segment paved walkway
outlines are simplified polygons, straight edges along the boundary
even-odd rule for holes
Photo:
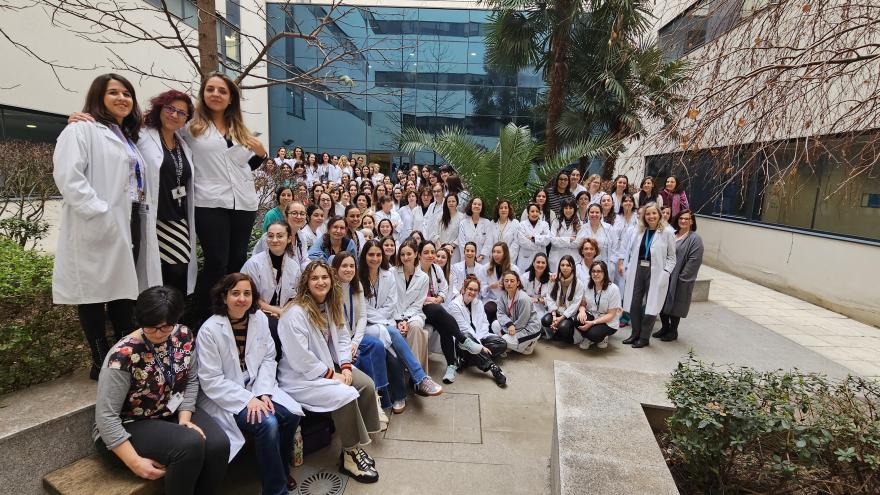
[[[609,349],[585,351],[542,341],[532,356],[513,356],[500,363],[509,378],[508,389],[497,389],[490,376],[471,369],[465,372],[437,398],[412,397],[404,414],[393,416],[389,429],[366,448],[376,459],[381,479],[375,486],[348,482],[344,494],[474,494],[534,495],[550,493],[550,461],[555,403],[554,361],[560,360],[620,369],[621,374],[632,370],[669,374],[690,349],[701,359],[721,364],[748,365],[761,369],[796,368],[841,377],[853,371],[876,375],[875,362],[880,331],[828,311],[704,266],[700,278],[713,278],[709,302],[693,304],[689,317],[681,322],[679,340],[670,344],[654,340],[648,349],[634,349],[619,342],[631,333],[628,327],[613,335]],[[227,494],[258,493],[253,467],[239,460],[234,466]],[[300,481],[319,468],[335,472],[339,445],[335,444],[307,458],[307,465],[294,472]],[[443,368],[442,357],[433,354],[431,374],[438,378]],[[626,432],[608,431],[607,435],[622,435]]]
[[[880,378],[880,329],[862,323],[826,309],[704,265],[701,269],[701,278],[712,278],[710,300],[803,346],[861,375]]]

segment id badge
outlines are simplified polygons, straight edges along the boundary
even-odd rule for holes
[[[186,196],[186,190],[185,186],[181,186],[174,188],[171,190],[171,194],[173,199],[179,199],[185,196]]]
[[[149,206],[148,204],[144,202],[139,202],[141,203],[137,203],[138,214],[143,215],[144,215],[148,214],[149,210]]]
[[[176,412],[177,408],[180,406],[183,401],[184,397],[182,393],[178,392],[173,394],[167,405],[168,410],[172,413]]]
[[[640,260],[640,266],[643,267],[650,267],[650,265],[651,265],[649,260]]]

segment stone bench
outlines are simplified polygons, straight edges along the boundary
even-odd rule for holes
[[[662,426],[663,421],[670,408],[664,389],[669,374],[646,373],[582,363],[555,361],[556,410],[551,458],[552,494],[557,495],[601,494],[606,495],[629,495],[634,494],[675,495],[679,493],[654,436],[654,430]],[[650,412],[646,414],[646,405],[650,406]]]
[[[43,478],[43,486],[48,493],[52,495],[159,495],[163,493],[163,483],[161,479],[152,481],[143,479],[136,476],[129,470],[123,466],[114,465],[101,458],[98,454],[93,454],[64,467],[51,472]]]
[[[707,278],[697,278],[692,295],[692,302],[707,302],[709,299],[709,294],[711,279]]]

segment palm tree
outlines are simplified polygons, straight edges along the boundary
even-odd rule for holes
[[[650,13],[646,9],[643,0],[604,0],[590,15],[580,17],[574,25],[571,40],[571,61],[572,71],[568,83],[566,107],[557,125],[557,130],[563,142],[580,140],[587,136],[606,135],[620,141],[642,135],[648,119],[658,121],[664,126],[673,126],[682,101],[681,91],[686,82],[689,68],[684,60],[666,60],[662,51],[656,44],[643,41],[643,35],[650,27]],[[617,157],[616,153],[605,157],[602,177],[611,180]]]
[[[489,20],[486,36],[487,61],[490,66],[516,71],[531,66],[543,71],[548,84],[546,130],[544,152],[548,156],[556,152],[558,143],[556,127],[564,107],[566,86],[569,75],[569,48],[571,27],[585,3],[574,0],[535,1],[531,0],[484,0],[484,3],[495,10]]]
[[[489,151],[476,143],[463,129],[453,128],[444,130],[436,136],[411,127],[404,128],[397,139],[400,151],[409,152],[431,150],[439,155],[456,170],[472,197],[482,197],[489,205],[501,198],[509,199],[517,212],[527,203],[535,189],[542,186],[561,169],[583,157],[603,156],[615,152],[616,144],[610,139],[603,137],[592,137],[573,144],[548,157],[539,167],[533,165],[542,159],[543,145],[533,137],[529,128],[511,123],[501,129],[497,145]]]

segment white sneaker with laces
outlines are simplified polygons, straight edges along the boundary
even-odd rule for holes
[[[599,349],[603,349],[607,348],[609,344],[609,339],[607,335],[602,341],[597,344],[597,346]]]
[[[445,373],[442,380],[445,384],[450,384],[454,382],[456,377],[456,365],[448,365]]]
[[[588,339],[584,339],[583,341],[578,344],[578,347],[583,350],[589,350],[592,346],[595,343]]]

